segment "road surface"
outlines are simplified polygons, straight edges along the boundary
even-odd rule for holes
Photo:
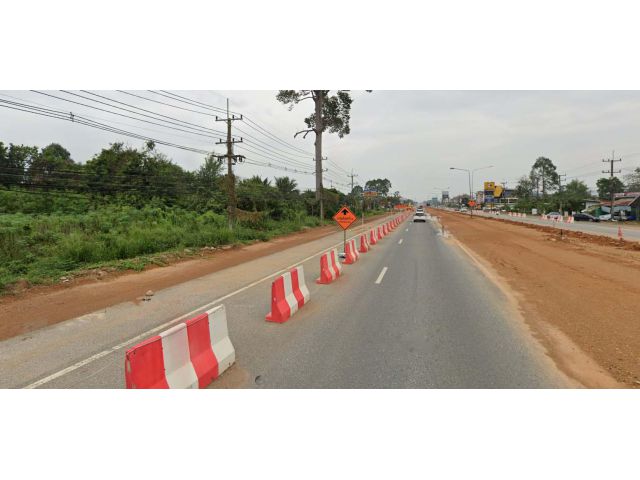
[[[548,220],[542,220],[540,216],[533,216],[529,215],[525,218],[513,217],[503,214],[497,216],[487,212],[481,212],[475,211],[474,215],[486,217],[492,217],[519,222],[578,231],[590,234],[607,236],[613,238],[618,238],[618,226],[622,228],[624,240],[640,241],[640,228],[634,224],[622,222],[584,222],[586,221],[575,222],[571,224],[567,223],[559,223]]]
[[[236,348],[236,363],[212,387],[305,388],[488,388],[555,387],[572,386],[571,381],[557,369],[513,313],[509,303],[457,245],[439,235],[437,226],[431,222],[415,224],[405,222],[352,265],[344,265],[344,276],[329,285],[317,285],[313,280],[319,276],[319,253],[342,240],[339,233],[157,292],[150,302],[127,302],[0,343],[0,388],[124,388],[124,353],[128,347],[166,327],[174,319],[185,318],[221,302],[226,305],[230,336]],[[270,285],[274,273],[301,262],[304,266],[312,300],[284,324],[265,323],[264,316],[269,310]]]

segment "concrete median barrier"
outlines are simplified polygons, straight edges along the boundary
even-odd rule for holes
[[[305,281],[303,266],[298,266],[285,273],[277,277],[272,283],[271,304],[271,311],[266,316],[267,321],[279,323],[284,323],[304,305],[310,300],[310,294]]]
[[[156,336],[152,337],[129,349],[125,355],[125,381],[127,389],[200,388],[205,388],[235,362],[235,351],[228,334],[226,311],[223,304],[193,318],[178,324]]]
[[[319,284],[329,284],[336,280],[342,273],[342,266],[339,261],[337,250],[335,248],[325,253],[320,257],[320,266],[321,270],[320,277],[315,282]]]

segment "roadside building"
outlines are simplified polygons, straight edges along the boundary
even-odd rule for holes
[[[636,220],[640,219],[640,192],[627,192],[623,193],[614,194],[613,215],[615,217],[620,216],[632,220]],[[610,213],[611,209],[611,204],[610,200],[600,200],[599,209],[604,215]]]

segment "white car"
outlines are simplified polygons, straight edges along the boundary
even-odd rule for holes
[[[413,222],[424,222],[426,223],[427,218],[424,212],[421,212],[419,211],[415,213],[413,217]]]

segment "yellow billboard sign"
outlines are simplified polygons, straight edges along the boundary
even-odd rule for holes
[[[491,182],[484,182],[484,191],[494,191],[495,187],[495,182],[489,181]]]

